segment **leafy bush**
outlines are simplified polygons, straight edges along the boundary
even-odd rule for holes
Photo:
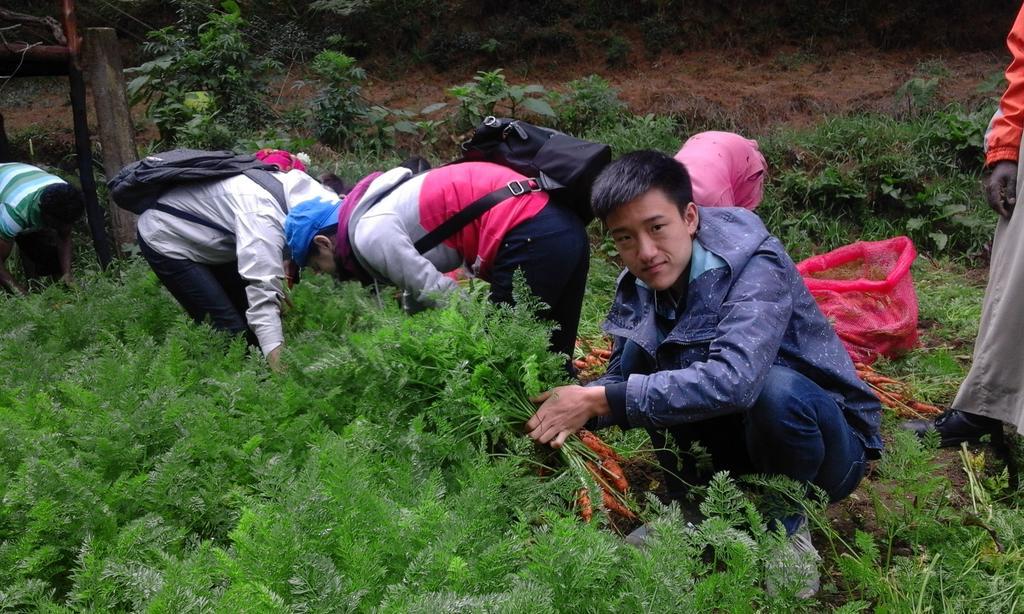
[[[360,125],[366,118],[368,106],[360,94],[360,83],[366,79],[365,71],[356,65],[355,59],[341,52],[326,50],[321,52],[312,60],[311,69],[323,82],[312,102],[315,133],[322,142],[341,148],[350,143],[354,135],[359,133]]]
[[[680,24],[681,20],[660,14],[656,14],[644,18],[640,24],[645,49],[648,55],[654,57],[665,51],[672,52],[679,52],[684,48],[683,31]]]
[[[608,81],[598,75],[589,76],[568,82],[565,86],[567,92],[551,92],[548,97],[555,112],[555,123],[560,130],[573,134],[580,134],[590,129],[610,127],[621,120],[626,110],[626,105],[618,99],[618,92]]]
[[[772,229],[797,253],[827,250],[859,239],[874,240],[907,233],[921,249],[968,259],[979,257],[991,236],[992,216],[977,186],[981,170],[980,141],[985,119],[984,114],[966,112],[955,107],[906,122],[882,116],[836,117],[807,132],[781,132],[761,142],[769,165],[769,178],[764,205],[758,210]]]
[[[517,85],[509,84],[501,68],[491,71],[479,71],[471,82],[449,88],[448,93],[458,101],[458,108],[453,119],[456,132],[464,132],[478,125],[484,117],[495,115],[516,118],[531,114],[545,118],[554,118],[555,113],[543,96],[545,88],[539,85]]]
[[[614,35],[605,40],[605,61],[608,67],[617,68],[625,66],[631,51],[631,45],[627,39],[618,35]]]
[[[278,64],[253,52],[244,34],[246,24],[236,3],[229,0],[222,3],[224,11],[210,13],[206,22],[192,32],[171,27],[151,32],[144,48],[147,54],[156,57],[127,72],[137,75],[128,85],[128,93],[133,100],[149,102],[148,112],[158,128],[162,140],[167,146],[181,144],[215,149],[223,147],[223,140],[233,132],[261,127],[269,117],[268,108],[262,96],[269,73]]]
[[[439,30],[431,34],[425,44],[424,58],[437,70],[444,70],[452,66],[457,66],[476,56],[486,46],[490,46],[496,52],[501,44],[500,40],[487,38],[477,32],[461,30],[454,32],[446,30]],[[495,43],[489,43],[492,39]],[[493,54],[492,50],[487,52]]]
[[[614,157],[640,149],[653,149],[665,152],[674,153],[679,147],[682,141],[676,121],[671,117],[648,114],[643,116],[625,115],[619,123],[590,130],[583,134],[585,138],[609,144],[612,148]]]

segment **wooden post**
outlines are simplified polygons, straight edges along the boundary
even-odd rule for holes
[[[139,159],[134,139],[134,132],[123,74],[123,69],[115,30],[111,28],[87,28],[85,40],[88,61],[87,68],[98,126],[105,173],[108,180],[126,165]],[[124,246],[135,242],[137,216],[117,206],[110,200],[107,208],[111,220],[114,240],[117,253]]]
[[[70,95],[75,137],[75,148],[79,171],[79,177],[84,197],[88,223],[94,245],[101,267],[105,269],[109,265],[111,258],[110,244],[106,231],[104,211],[99,205],[93,173],[92,156],[87,120],[86,97],[86,88],[80,65],[80,45],[74,13],[74,0],[62,0],[62,10],[64,21],[64,31],[68,41],[69,59],[67,64],[70,89]]]

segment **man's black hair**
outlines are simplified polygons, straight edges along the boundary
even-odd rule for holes
[[[327,172],[321,175],[319,182],[339,195],[345,195],[351,188],[338,176],[334,173]]]
[[[338,224],[334,224],[324,228],[317,232],[315,236],[325,236],[334,240],[338,230]]]
[[[403,161],[399,166],[410,169],[415,174],[419,174],[431,169],[431,163],[422,157],[417,155],[414,155]]]
[[[45,186],[40,195],[39,205],[43,223],[47,226],[54,228],[71,224],[80,218],[84,212],[84,202],[81,192],[71,184],[65,183],[58,183]]]
[[[332,255],[335,265],[335,276],[340,281],[348,281],[353,279],[352,275],[345,268],[343,260],[338,255],[336,250]],[[329,238],[335,242],[338,229],[338,224],[333,224],[318,231],[314,237],[319,236],[324,236]],[[310,250],[320,250],[324,248],[314,242],[311,243]]]
[[[684,213],[686,207],[692,200],[692,189],[689,175],[682,163],[663,153],[651,150],[641,150],[626,154],[605,167],[594,182],[591,194],[591,204],[594,215],[603,222],[616,209],[639,198],[654,188],[659,190]]]

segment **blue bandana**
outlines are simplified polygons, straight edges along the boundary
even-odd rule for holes
[[[341,205],[338,200],[330,201],[318,197],[301,202],[290,210],[285,221],[284,228],[286,241],[291,253],[291,259],[300,267],[305,267],[313,238],[323,229],[338,223],[338,212]]]

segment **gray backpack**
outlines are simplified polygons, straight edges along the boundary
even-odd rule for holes
[[[186,149],[178,149],[151,155],[125,166],[107,184],[113,201],[120,207],[137,214],[153,208],[187,220],[231,234],[227,229],[196,216],[159,203],[158,198],[169,189],[188,183],[222,179],[243,174],[272,195],[284,213],[288,212],[283,186],[270,174],[278,167],[263,162],[250,155],[239,154],[229,151],[209,151]]]

